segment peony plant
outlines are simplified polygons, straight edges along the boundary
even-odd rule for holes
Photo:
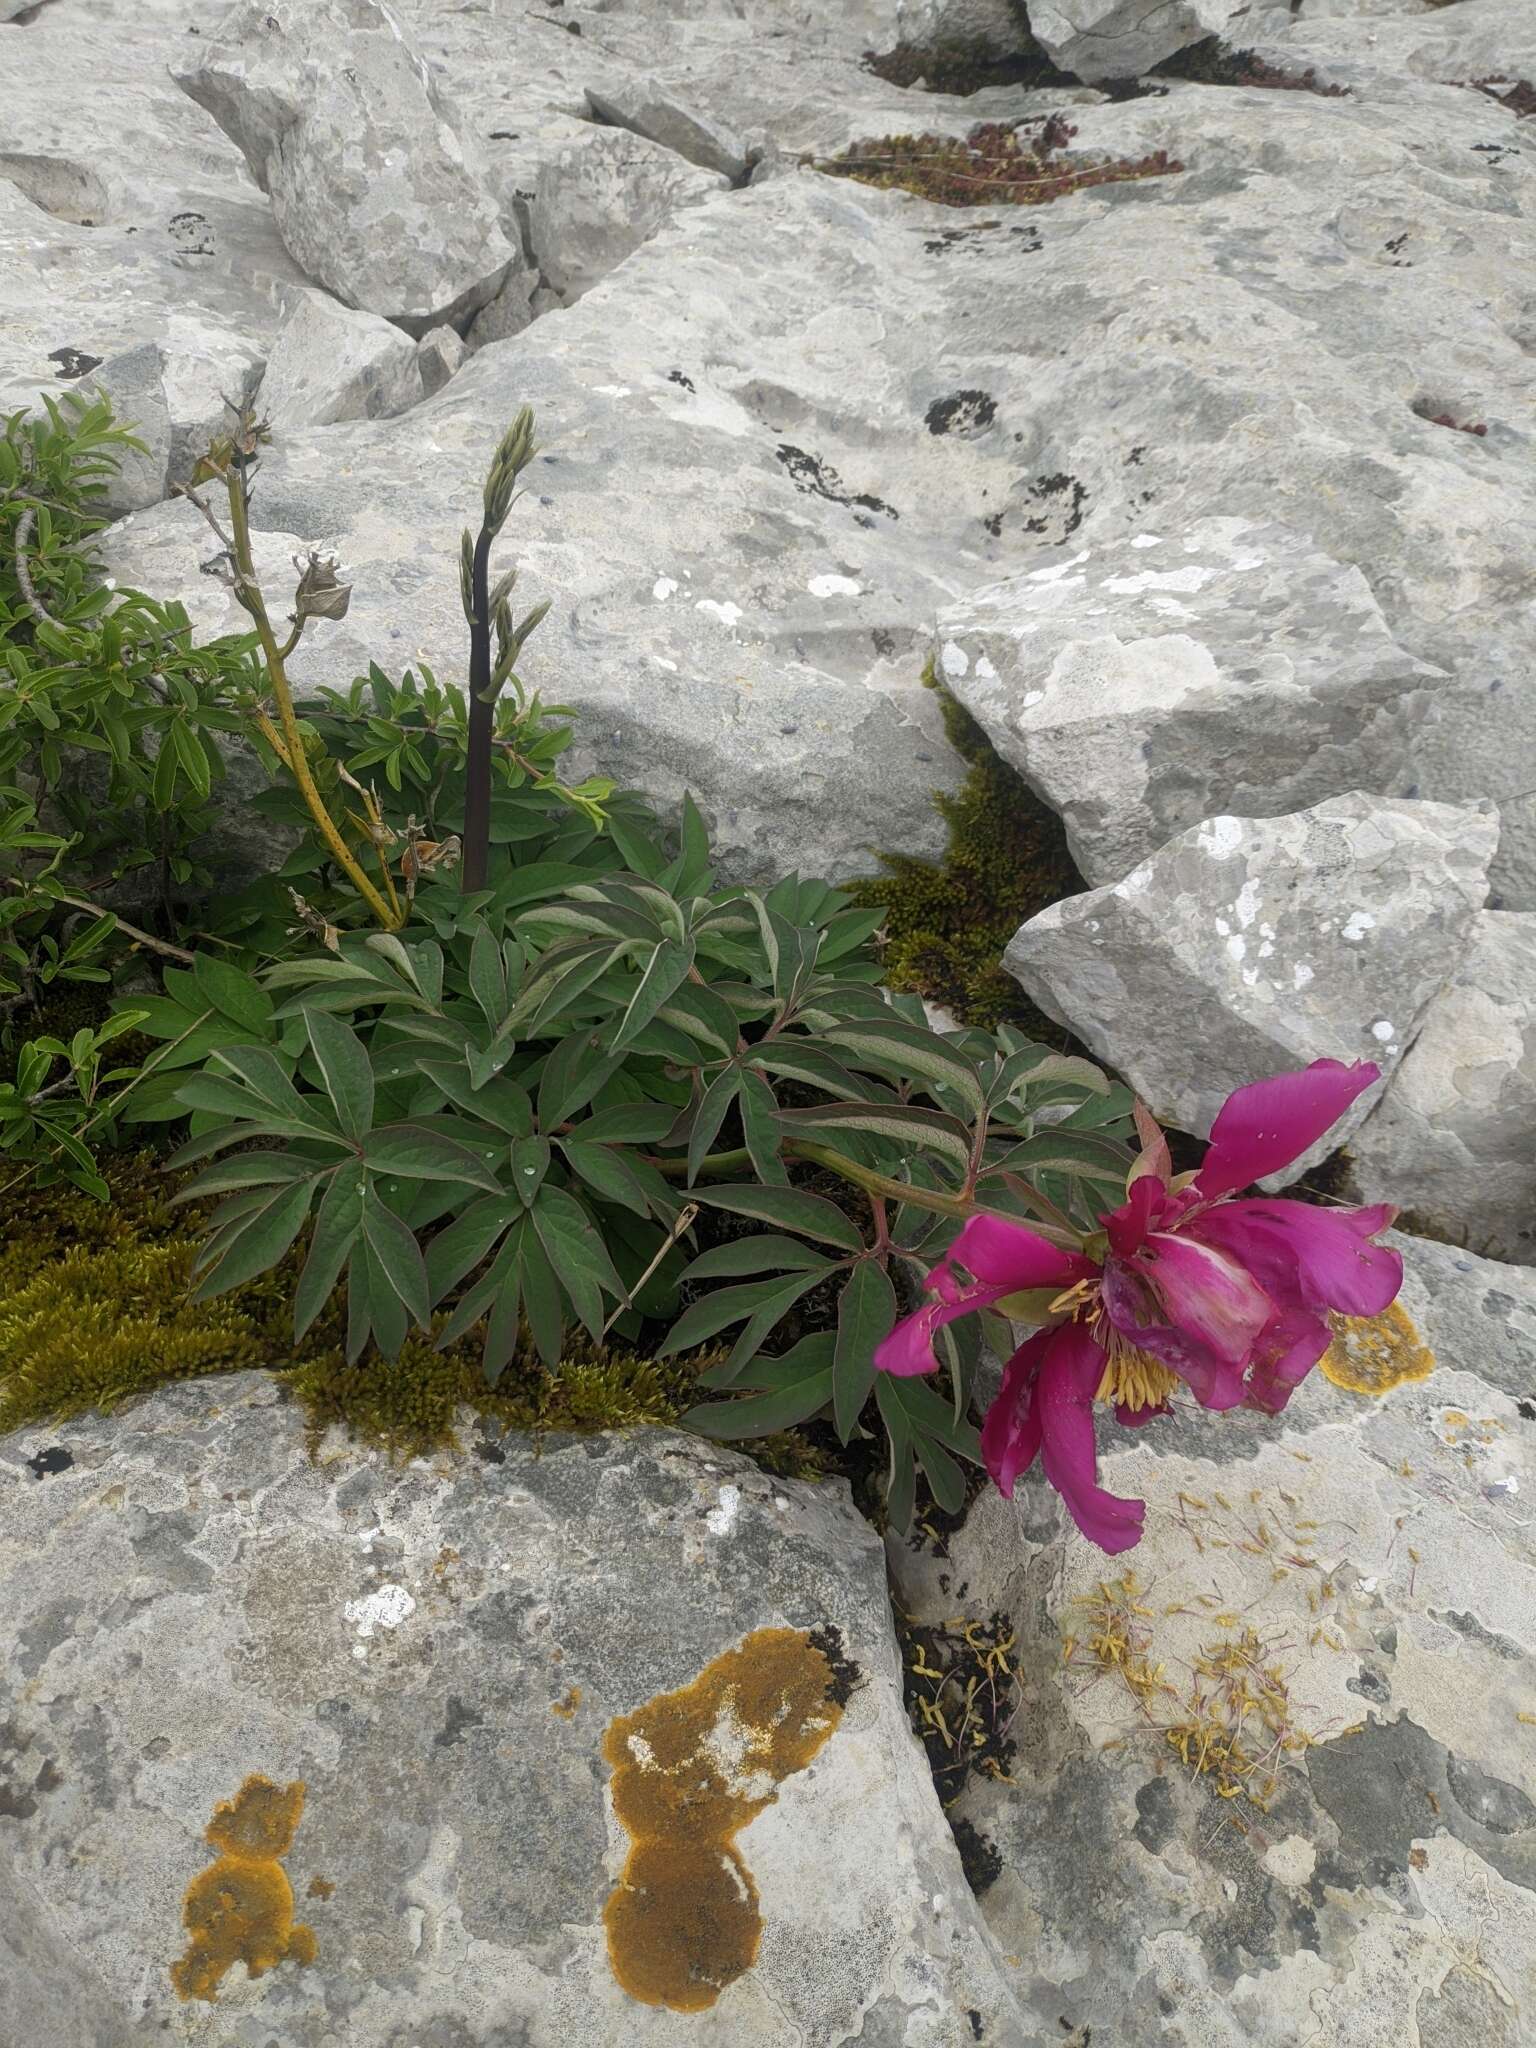
[[[1200,1169],[1174,1176],[1167,1138],[1139,1104],[1136,1117],[1143,1143],[1127,1180],[1126,1199],[1072,1250],[1000,1216],[973,1215],[927,1278],[934,1301],[897,1325],[876,1351],[876,1369],[902,1377],[937,1371],[936,1332],[960,1318],[989,1308],[1038,1327],[1011,1359],[980,1434],[984,1463],[1005,1498],[1037,1457],[1080,1530],[1108,1554],[1132,1548],[1141,1538],[1145,1505],[1098,1487],[1094,1405],[1110,1405],[1121,1424],[1138,1428],[1171,1411],[1171,1397],[1185,1389],[1213,1412],[1246,1406],[1277,1414],[1331,1342],[1330,1313],[1371,1317],[1392,1303],[1403,1279],[1400,1255],[1375,1241],[1395,1220],[1393,1207],[1327,1208],[1287,1199],[1239,1198],[1242,1190],[1290,1164],[1329,1130],[1381,1073],[1373,1063],[1320,1060],[1305,1069],[1239,1088],[1221,1107]]]

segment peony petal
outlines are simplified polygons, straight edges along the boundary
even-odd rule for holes
[[[1113,1259],[1105,1268],[1102,1294],[1106,1311],[1116,1328],[1131,1342],[1170,1368],[1189,1386],[1199,1404],[1218,1413],[1240,1405],[1245,1395],[1243,1369],[1224,1360],[1195,1338],[1163,1321],[1157,1300],[1136,1270]]]
[[[1393,1222],[1395,1212],[1388,1204],[1356,1209],[1327,1208],[1294,1201],[1254,1199],[1223,1203],[1190,1220],[1184,1233],[1221,1251],[1248,1269],[1277,1305],[1315,1310],[1330,1309],[1353,1316],[1377,1315],[1395,1299],[1402,1282],[1403,1262],[1399,1253],[1370,1241]]]
[[[897,1323],[888,1336],[875,1348],[874,1366],[899,1378],[938,1371],[939,1363],[933,1343],[938,1330],[952,1322],[992,1305],[1004,1291],[999,1288],[971,1288],[956,1291],[955,1298],[933,1303]]]
[[[1114,1411],[1117,1422],[1123,1427],[1138,1428],[1150,1422],[1173,1412],[1171,1404],[1165,1401],[1152,1406],[1138,1409],[1129,1408],[1122,1403],[1116,1403]]]
[[[945,1263],[958,1262],[987,1286],[998,1286],[1000,1293],[1020,1292],[1049,1285],[1064,1286],[1098,1271],[1093,1262],[1080,1254],[1065,1251],[1024,1226],[994,1215],[980,1214],[969,1219],[948,1250]]]
[[[1030,1338],[1014,1355],[1005,1370],[1000,1391],[988,1409],[981,1431],[981,1446],[984,1465],[1002,1496],[1011,1499],[1017,1478],[1030,1467],[1040,1448],[1041,1432],[1034,1402],[1034,1383],[1042,1358],[1055,1332],[1042,1330]]]
[[[1303,1310],[1287,1309],[1278,1315],[1257,1346],[1245,1404],[1273,1415],[1282,1412],[1292,1393],[1328,1348],[1332,1333],[1326,1321]]]
[[[1144,1501],[1117,1497],[1098,1487],[1093,1401],[1104,1370],[1106,1356],[1084,1324],[1069,1324],[1054,1332],[1036,1380],[1034,1403],[1039,1422],[1042,1465],[1080,1531],[1109,1555],[1132,1548],[1141,1539],[1145,1510]]]
[[[1287,1166],[1323,1136],[1365,1090],[1380,1078],[1380,1069],[1372,1062],[1345,1063],[1322,1059],[1299,1071],[1283,1074],[1237,1089],[1216,1115],[1208,1150],[1195,1184],[1202,1198],[1209,1201],[1235,1192]]]
[[[1242,1264],[1210,1245],[1181,1234],[1155,1233],[1131,1263],[1150,1288],[1163,1312],[1163,1319],[1196,1340],[1227,1364],[1246,1365],[1254,1342],[1273,1315],[1275,1305],[1252,1274]]]
[[[1114,1252],[1122,1258],[1129,1258],[1141,1249],[1166,1192],[1162,1183],[1150,1174],[1131,1183],[1126,1202],[1118,1209],[1100,1217]]]

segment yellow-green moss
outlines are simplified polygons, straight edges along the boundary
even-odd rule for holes
[[[950,831],[944,859],[936,865],[894,852],[880,855],[890,875],[852,884],[848,891],[860,904],[888,909],[883,961],[892,985],[942,1004],[965,1022],[989,1029],[1006,1020],[1049,1043],[1063,1042],[1060,1028],[1042,1016],[999,964],[1005,946],[1022,922],[1046,906],[1085,887],[1068,851],[1061,823],[990,746],[980,727],[938,683],[931,660],[922,680],[938,691],[949,741],[969,766],[960,791],[934,799]]]
[[[112,1195],[106,1204],[66,1186],[27,1191],[5,1218],[0,1253],[0,1433],[96,1408],[106,1410],[166,1382],[256,1367],[277,1367],[304,1408],[313,1438],[334,1423],[403,1459],[453,1444],[455,1412],[465,1407],[504,1432],[594,1431],[674,1422],[698,1401],[697,1374],[722,1356],[717,1352],[663,1362],[575,1337],[558,1373],[547,1371],[530,1348],[516,1357],[494,1389],[483,1379],[477,1333],[441,1351],[421,1335],[408,1338],[398,1359],[344,1360],[344,1303],[335,1297],[298,1346],[291,1336],[291,1298],[303,1253],[297,1249],[269,1273],[209,1303],[190,1300],[201,1217],[196,1208],[170,1206],[177,1185],[152,1153],[108,1156],[102,1167]],[[830,1468],[824,1453],[797,1433],[787,1432],[749,1447],[761,1464],[785,1477],[817,1478]]]

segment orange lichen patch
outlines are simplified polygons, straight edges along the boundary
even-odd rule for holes
[[[306,1786],[300,1780],[281,1788],[258,1774],[246,1779],[235,1799],[216,1806],[205,1837],[218,1854],[215,1861],[191,1881],[186,1896],[182,1919],[190,1937],[186,1955],[170,1967],[172,1981],[180,1998],[214,2001],[220,1980],[236,1962],[243,1962],[253,1979],[287,1959],[303,1964],[315,1961],[316,1945],[312,1929],[293,1921],[293,1890],[280,1860],[289,1850],[303,1810]]]
[[[693,1682],[611,1722],[603,1740],[615,1813],[632,1840],[624,1871],[604,1910],[609,1956],[616,1982],[638,2001],[680,2012],[704,2011],[756,1961],[762,1927],[757,1890],[733,1838],[777,1796],[777,1786],[811,1762],[841,1721],[842,1676],[807,1633],[786,1629],[759,1629],[708,1665]]]
[[[306,1892],[309,1897],[325,1900],[333,1897],[336,1887],[333,1882],[318,1874],[312,1877]]]
[[[552,1703],[551,1712],[560,1718],[568,1720],[572,1718],[580,1707],[582,1697],[581,1688],[573,1686],[560,1701]]]
[[[1382,1395],[1400,1384],[1429,1378],[1436,1360],[1404,1309],[1396,1302],[1373,1318],[1334,1317],[1334,1340],[1321,1361],[1321,1370],[1330,1381],[1345,1389],[1368,1395]]]

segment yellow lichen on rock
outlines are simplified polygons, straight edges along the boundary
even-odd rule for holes
[[[171,1979],[180,1997],[214,2002],[221,1979],[234,1964],[242,1961],[253,1979],[287,1959],[303,1964],[315,1961],[316,1942],[311,1928],[293,1921],[293,1889],[280,1860],[289,1850],[303,1810],[306,1786],[300,1780],[281,1787],[255,1774],[247,1779],[233,1801],[217,1804],[205,1837],[218,1854],[216,1860],[194,1878],[186,1894],[183,1921],[190,1937],[186,1954],[171,1967]]]
[[[1436,1361],[1408,1314],[1397,1302],[1376,1316],[1369,1318],[1334,1317],[1334,1339],[1320,1363],[1323,1374],[1336,1385],[1361,1394],[1380,1395],[1403,1383],[1428,1379]]]
[[[615,1813],[632,1840],[625,1867],[603,1913],[610,1961],[616,1981],[638,2001],[680,2012],[706,2011],[756,1960],[762,1925],[755,1884],[733,1838],[776,1797],[779,1784],[808,1765],[841,1721],[836,1674],[829,1659],[806,1632],[769,1628],[756,1631],[705,1668],[693,1682],[613,1721],[603,1738]]]

